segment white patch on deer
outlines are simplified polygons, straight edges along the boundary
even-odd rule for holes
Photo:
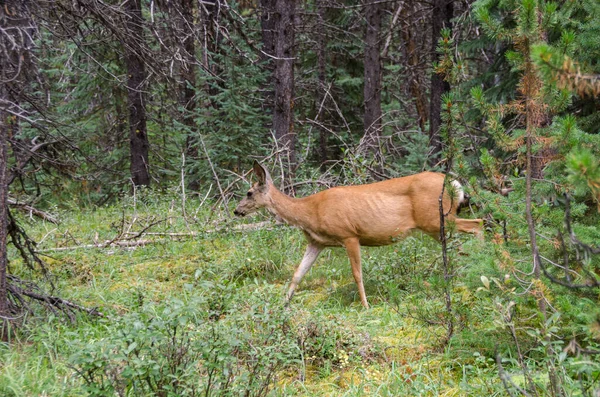
[[[462,186],[458,181],[454,180],[451,183],[453,186],[457,194],[458,198],[458,205],[462,204],[464,202],[465,196]]]

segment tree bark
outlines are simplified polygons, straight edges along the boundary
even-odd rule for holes
[[[277,0],[260,0],[262,44],[262,52],[260,57],[263,67],[268,73],[270,78],[267,80],[271,80],[274,76],[275,64],[273,58],[275,55],[276,29],[276,19],[275,12]],[[272,114],[274,99],[274,87],[268,81],[262,89],[265,93],[262,107],[265,112]],[[264,126],[268,129],[272,129],[272,124]]]
[[[182,84],[181,103],[185,111],[183,119],[185,125],[192,129],[194,128],[193,115],[196,106],[195,97],[195,88],[196,84],[195,69],[195,47],[194,32],[189,30],[188,26],[195,26],[194,19],[194,0],[181,0],[182,23],[181,30],[186,33],[181,42],[184,55],[182,62],[182,71],[181,69]]]
[[[325,24],[325,19],[324,15],[325,11],[323,0],[316,0],[318,24],[317,25],[317,37],[318,75],[318,88],[319,92],[316,111],[318,116],[320,110],[320,106],[325,103],[326,89],[326,50],[327,42]],[[328,159],[327,144],[329,133],[326,128],[319,128],[319,152],[320,168],[323,173],[326,168],[326,163]]]
[[[440,136],[441,118],[441,101],[442,95],[450,90],[450,84],[444,80],[443,76],[433,71],[431,78],[430,107],[429,114],[430,118],[429,141],[431,155],[430,160],[431,165],[436,164],[440,158],[440,154],[442,150],[442,144]],[[441,37],[441,31],[443,27],[451,28],[451,20],[453,16],[453,0],[435,0],[432,12],[432,47],[431,51],[432,57],[432,62],[436,62],[440,59],[437,50],[438,41]]]
[[[221,0],[212,0],[200,2],[199,17],[202,27],[202,33],[201,40],[203,43],[202,54],[204,67],[215,76],[220,76],[222,71],[221,65],[213,61],[213,58],[216,54],[221,52],[220,46],[222,39],[219,29],[219,21],[221,9]],[[221,82],[217,81],[212,84],[208,80],[204,86],[209,98],[207,102],[208,107],[214,108],[218,108],[217,104],[209,101],[219,93],[219,89],[216,85],[223,86]]]
[[[409,15],[415,11],[412,3],[405,5],[402,10],[402,19],[406,22],[404,27],[401,29],[402,35],[406,50],[407,63],[410,69],[410,92],[415,102],[415,106],[418,117],[419,126],[421,131],[426,132],[426,124],[429,117],[427,103],[427,98],[425,86],[421,80],[422,75],[418,71],[420,61],[415,37],[416,35],[417,26],[410,20]]]
[[[381,134],[381,120],[382,116],[381,103],[381,81],[382,77],[381,58],[381,43],[382,7],[381,3],[369,1],[365,6],[365,11],[366,27],[364,49],[364,117],[363,121],[364,131],[364,143],[367,147],[369,151],[377,157],[379,156],[379,138]]]
[[[182,120],[187,129],[186,145],[185,149],[186,157],[194,162],[199,157],[198,152],[197,131],[195,126],[194,117],[196,106],[195,88],[196,90],[195,41],[194,30],[188,27],[195,27],[194,14],[194,0],[181,0],[181,21],[179,29],[184,36],[181,41],[181,45],[183,54],[181,68],[181,84],[180,103],[184,112]],[[198,190],[199,186],[199,182],[197,178],[192,177],[188,184],[189,188],[194,191]]]
[[[7,268],[7,247],[8,225],[8,182],[9,178],[8,159],[8,148],[9,114],[0,108],[0,316],[6,316],[8,312]],[[4,84],[5,76],[2,76],[2,81],[0,83],[0,99],[7,99],[7,91]],[[0,337],[4,340],[4,325],[0,328]],[[3,325],[6,321],[0,320]],[[3,14],[0,18],[5,18]]]
[[[262,50],[261,59],[269,65],[271,70],[275,67],[271,57],[275,56],[275,49],[277,33],[276,28],[277,19],[276,14],[276,8],[277,0],[260,0],[261,18],[262,42],[263,43]]]
[[[296,155],[295,146],[296,138],[293,126],[294,70],[295,15],[295,0],[276,0],[276,30],[277,34],[275,42],[275,100],[273,112],[273,127],[278,146],[283,150],[284,163],[286,163],[288,177],[292,176],[296,162]]]
[[[124,5],[127,15],[125,23],[126,34],[124,35],[123,44],[125,56],[125,61],[128,75],[127,88],[128,96],[130,139],[130,168],[132,180],[135,186],[150,185],[149,162],[148,156],[149,146],[147,133],[144,92],[147,76],[142,55],[142,50],[144,46],[143,23],[140,0],[128,0]]]
[[[26,86],[27,74],[27,69],[30,65],[31,58],[27,51],[34,46],[33,39],[36,30],[32,26],[29,13],[30,1],[5,1],[0,8],[0,339],[5,340],[7,336],[9,310],[7,274],[8,266],[7,248],[10,219],[9,221],[8,198],[9,184],[13,178],[9,166],[9,141],[19,122],[18,114],[22,113],[23,109],[18,105],[19,101],[18,94]]]

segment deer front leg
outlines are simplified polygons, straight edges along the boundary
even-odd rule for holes
[[[367,300],[366,295],[364,288],[362,274],[361,257],[359,240],[356,238],[352,238],[344,241],[344,245],[346,249],[350,262],[352,268],[352,272],[356,283],[358,287],[358,290],[362,305],[368,309],[369,307]]]
[[[304,256],[300,264],[296,270],[293,277],[286,295],[286,305],[289,303],[294,294],[296,288],[301,281],[303,277],[312,266],[316,260],[318,256],[323,249],[323,247],[313,243],[309,243],[305,251]]]

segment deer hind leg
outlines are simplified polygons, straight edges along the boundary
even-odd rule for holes
[[[456,225],[458,231],[462,232],[467,233],[475,234],[476,237],[481,240],[483,239],[483,219],[467,219],[455,218],[454,221]]]
[[[368,309],[369,307],[366,296],[363,283],[361,261],[360,247],[359,240],[355,238],[344,240],[344,245],[351,263],[352,271],[355,281],[358,287],[358,290],[362,305]]]
[[[294,274],[287,293],[286,296],[286,306],[290,302],[298,285],[301,281],[303,277],[312,266],[318,257],[318,256],[323,249],[323,247],[312,243],[309,243],[305,251],[304,256],[300,264],[296,270]]]

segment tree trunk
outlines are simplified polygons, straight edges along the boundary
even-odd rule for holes
[[[407,63],[410,69],[410,92],[415,103],[419,126],[421,131],[426,132],[425,126],[429,117],[427,103],[427,98],[425,86],[422,82],[419,66],[420,61],[416,41],[416,34],[417,26],[410,20],[409,15],[415,11],[412,5],[407,4],[402,10],[402,19],[406,21],[405,26],[401,29],[402,35],[406,50]],[[421,33],[421,40],[424,36],[424,33]]]
[[[316,0],[318,18],[317,31],[317,37],[318,75],[318,88],[319,92],[317,104],[317,115],[319,114],[320,108],[325,101],[326,93],[326,50],[327,42],[324,15],[324,7],[323,0]],[[327,144],[329,133],[326,128],[319,128],[319,152],[320,168],[323,173],[326,168],[326,163],[328,159]]]
[[[366,147],[377,159],[380,155],[379,144],[379,138],[381,135],[381,120],[382,116],[381,103],[381,81],[382,77],[381,60],[381,45],[382,5],[378,2],[369,2],[365,7],[366,30],[364,48],[364,117],[363,121],[364,127],[364,143]]]
[[[195,2],[192,0],[181,0],[181,25],[179,29],[184,35],[181,44],[183,52],[181,71],[181,85],[180,102],[184,111],[182,123],[187,127],[187,132],[185,153],[188,159],[194,161],[198,159],[197,132],[194,120],[194,115],[196,108],[195,90],[196,86],[195,65],[195,36],[194,31],[188,28],[195,26],[194,15],[194,6]],[[194,191],[198,190],[199,186],[199,182],[197,178],[192,177],[188,184],[189,188]]]
[[[8,182],[9,178],[8,159],[8,146],[9,114],[0,108],[0,315],[3,319],[8,313],[7,268],[7,252],[8,220]],[[0,82],[0,98],[3,102],[7,97],[7,91],[4,83],[5,77],[2,72],[2,82]],[[0,339],[4,340],[5,321],[1,319],[0,330]],[[5,15],[1,15],[0,18],[4,19]]]
[[[436,164],[440,158],[440,154],[442,150],[442,144],[440,136],[441,118],[441,101],[442,95],[450,90],[449,82],[444,81],[443,76],[438,74],[433,71],[431,78],[430,107],[429,114],[430,118],[429,141],[431,155],[430,160],[431,165]],[[437,50],[438,41],[441,37],[441,31],[443,27],[451,28],[451,20],[453,16],[453,0],[435,0],[432,13],[432,62],[436,62],[440,59]]]
[[[188,31],[188,26],[195,26],[194,19],[194,0],[181,0],[182,23],[181,30],[186,33],[182,40],[182,44],[184,56],[182,62],[181,76],[182,78],[181,102],[185,111],[183,119],[185,125],[192,129],[194,125],[193,118],[193,113],[196,107],[195,96],[195,88],[196,84],[195,71],[195,48],[194,31]]]
[[[262,107],[265,113],[272,113],[274,101],[274,87],[269,83],[274,77],[275,64],[273,58],[275,55],[276,29],[276,17],[275,13],[277,0],[260,0],[262,40],[262,52],[260,56],[263,67],[270,74],[266,84],[262,88],[265,93]],[[272,124],[264,126],[269,130],[272,128]]]
[[[294,67],[295,13],[295,0],[276,0],[276,28],[275,53],[276,57],[275,64],[275,100],[273,112],[273,127],[278,146],[283,150],[284,163],[287,163],[285,172],[291,177],[296,163],[295,140],[295,134],[293,126],[294,73]]]
[[[125,9],[127,16],[125,24],[126,32],[123,41],[128,78],[127,85],[129,114],[130,140],[130,167],[132,180],[135,186],[150,185],[149,164],[148,158],[149,144],[147,134],[144,94],[145,85],[147,76],[142,55],[144,41],[142,23],[141,0],[128,0],[125,4]]]
[[[9,227],[8,192],[12,177],[8,162],[9,158],[9,140],[19,121],[17,114],[21,114],[22,110],[18,105],[19,101],[18,94],[26,85],[26,74],[31,60],[28,49],[34,46],[33,39],[35,32],[29,14],[29,1],[5,1],[0,8],[0,72],[0,339],[5,340],[7,336],[9,308],[7,276],[8,265],[7,250]]]
[[[201,1],[199,13],[199,18],[202,25],[202,35],[201,40],[203,44],[202,54],[204,67],[208,70],[215,76],[220,76],[222,71],[221,65],[213,61],[213,57],[220,52],[220,46],[222,39],[219,28],[219,22],[221,7],[220,0]],[[216,85],[223,87],[223,83],[218,81],[211,83],[207,80],[205,84],[205,89],[208,94],[207,107],[218,109],[218,105],[210,100],[217,95],[220,90]]]

